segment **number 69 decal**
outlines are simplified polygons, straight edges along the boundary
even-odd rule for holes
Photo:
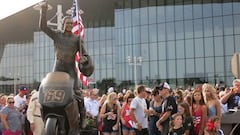
[[[61,103],[63,102],[65,94],[65,91],[61,90],[46,90],[44,93],[44,103],[54,102]]]

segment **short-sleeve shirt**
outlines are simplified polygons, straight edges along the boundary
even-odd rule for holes
[[[184,118],[183,121],[183,126],[185,131],[188,130],[189,130],[191,134],[193,131],[193,120],[191,116],[188,116]]]
[[[163,112],[171,111],[171,115],[176,113],[177,111],[177,107],[175,98],[172,96],[170,96],[166,98],[163,103]]]
[[[21,97],[18,95],[17,94],[14,98],[15,104],[14,102],[14,106],[18,108],[22,105],[25,105],[26,101],[26,96],[25,95],[22,97]]]
[[[2,114],[8,115],[7,116],[7,122],[10,129],[10,131],[14,132],[16,131],[20,131],[22,126],[22,122],[21,117],[22,119],[22,115],[19,111],[18,112],[16,107],[14,107],[14,108],[4,107],[0,112]]]
[[[235,93],[237,94],[233,94],[228,98],[227,103],[227,108],[229,109],[233,109],[233,108],[238,106],[238,103],[240,99],[240,93]]]
[[[130,105],[131,110],[132,109],[135,109],[134,113],[137,121],[142,125],[142,128],[148,128],[148,118],[146,114],[144,112],[145,108],[146,110],[147,108],[146,100],[143,98],[135,97],[132,101]]]
[[[181,127],[177,129],[172,129],[174,130],[170,132],[170,135],[183,135],[185,131],[183,127]]]
[[[91,98],[87,98],[89,99],[85,100],[84,105],[85,103],[86,112],[87,112],[91,113],[94,117],[98,116],[99,110],[99,102],[98,104],[97,100],[92,100]]]

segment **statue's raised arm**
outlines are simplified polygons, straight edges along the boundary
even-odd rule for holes
[[[48,7],[47,2],[42,2],[41,4],[40,15],[39,26],[41,30],[47,34],[47,35],[53,39],[55,38],[55,36],[56,32],[51,29],[47,26],[47,13]]]

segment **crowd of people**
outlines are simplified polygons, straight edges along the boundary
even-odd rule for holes
[[[96,100],[94,110],[99,110],[98,119],[98,129],[102,135],[116,135],[120,134],[127,135],[222,135],[224,134],[221,128],[221,120],[222,114],[234,109],[238,109],[240,105],[240,80],[236,78],[233,82],[233,86],[229,87],[225,86],[214,86],[208,83],[205,83],[195,88],[185,90],[180,88],[175,89],[171,89],[170,85],[166,82],[160,84],[151,89],[140,84],[134,91],[129,90],[117,93],[110,89],[109,89],[107,94],[97,98],[96,93],[94,98],[90,96],[92,100]],[[92,114],[90,109],[88,113]],[[90,98],[84,97],[88,100]]]
[[[172,89],[167,82],[161,83],[153,88],[148,88],[143,85],[137,86],[135,90],[123,90],[123,92],[115,92],[113,87],[109,88],[107,93],[100,96],[98,95],[99,89],[84,90],[82,94],[84,97],[84,101],[86,112],[86,118],[94,120],[95,125],[99,132],[99,134],[106,135],[116,135],[120,134],[125,135],[222,135],[224,134],[220,126],[222,114],[234,109],[238,109],[240,105],[240,79],[234,79],[232,87],[220,87],[205,83],[193,89],[181,89],[183,88]],[[6,135],[44,135],[44,124],[42,120],[40,110],[41,106],[38,101],[38,92],[34,89],[30,94],[25,85],[19,88],[19,93],[15,95],[12,94],[8,95],[1,94],[0,103],[1,134]]]
[[[6,95],[2,93],[0,96],[0,116],[1,120],[0,127],[0,135],[44,135],[44,124],[42,119],[40,110],[41,106],[38,101],[38,91],[34,90],[32,90],[30,94],[29,91],[26,86],[20,86],[19,91],[16,95],[12,94]]]

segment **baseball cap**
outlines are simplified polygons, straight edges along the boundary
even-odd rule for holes
[[[159,86],[155,87],[159,90],[163,90],[161,89],[165,88],[170,90],[171,89],[168,83],[166,82],[162,83],[160,83]]]
[[[151,93],[152,91],[152,89],[150,88],[146,88],[146,92]]]
[[[20,89],[20,91],[27,91],[27,87],[25,86],[21,86]]]
[[[111,87],[107,90],[107,94],[109,94],[113,92],[114,92],[114,88],[112,87]]]

